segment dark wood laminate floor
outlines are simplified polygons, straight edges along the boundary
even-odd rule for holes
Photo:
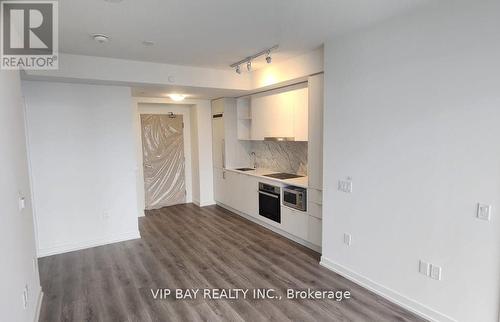
[[[140,219],[140,228],[142,239],[124,242],[43,258],[39,262],[41,280],[44,293],[40,321],[271,321],[424,321],[418,317],[330,271],[320,266],[318,254],[227,211],[217,206],[201,208],[188,204],[151,211],[147,217]],[[339,289],[352,291],[352,299],[339,302],[332,300],[286,300],[284,294],[282,300],[173,300],[154,300],[150,290],[159,288],[203,288],[241,288],[245,289],[270,288],[283,292],[288,288],[305,289]]]

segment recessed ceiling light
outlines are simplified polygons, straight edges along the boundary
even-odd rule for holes
[[[156,44],[152,41],[142,41],[142,45],[147,46],[145,47],[150,47],[155,45]]]
[[[185,99],[186,95],[180,94],[168,94],[169,97],[174,101],[183,101]]]
[[[109,42],[109,37],[107,35],[101,34],[93,34],[92,37],[95,41],[102,44],[105,43]]]

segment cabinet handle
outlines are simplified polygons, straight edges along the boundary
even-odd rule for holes
[[[225,141],[226,140],[222,139],[222,167],[224,168],[226,167],[225,152]]]

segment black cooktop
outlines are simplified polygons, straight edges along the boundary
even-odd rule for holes
[[[265,175],[263,176],[279,179],[290,179],[304,177],[302,176],[293,174],[285,173],[276,173],[272,174]]]

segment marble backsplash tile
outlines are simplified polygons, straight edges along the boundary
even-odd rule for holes
[[[250,153],[255,151],[257,167],[260,168],[265,168],[273,171],[290,173],[302,175],[307,175],[307,159],[308,147],[307,142],[284,142],[262,141],[252,141],[250,147]]]

